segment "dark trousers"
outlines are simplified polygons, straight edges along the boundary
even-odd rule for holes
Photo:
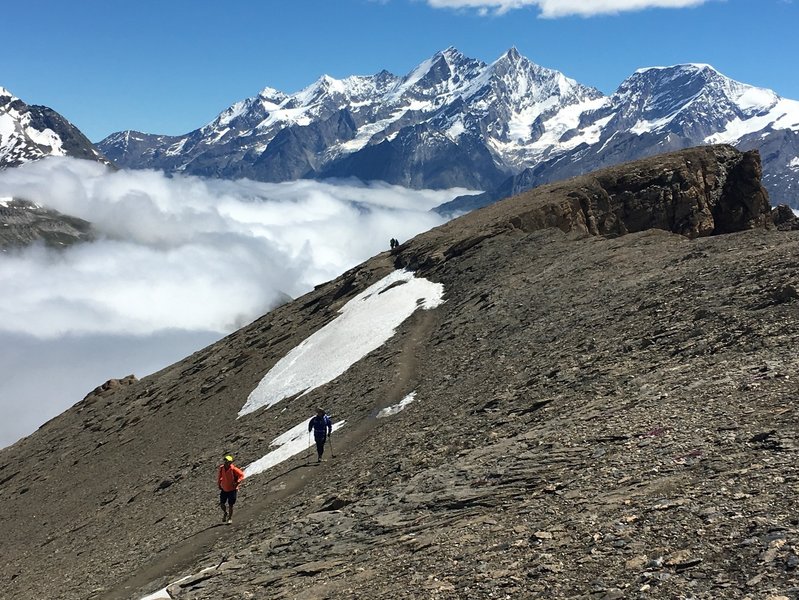
[[[227,502],[231,507],[236,503],[237,497],[237,490],[227,492],[220,489],[220,503],[223,508]]]
[[[317,449],[318,457],[322,457],[326,440],[326,436],[322,436],[320,437],[315,435],[314,437],[316,444]]]

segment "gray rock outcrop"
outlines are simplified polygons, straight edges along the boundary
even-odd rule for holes
[[[24,200],[10,200],[0,205],[0,252],[40,242],[50,247],[61,248],[80,242],[94,240],[96,235],[90,222],[45,208]]]

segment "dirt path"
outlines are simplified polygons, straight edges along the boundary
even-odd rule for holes
[[[234,525],[213,524],[170,546],[153,556],[149,563],[130,575],[130,577],[102,595],[103,600],[134,600],[156,591],[157,587],[140,593],[142,589],[161,579],[169,578],[161,587],[179,579],[186,570],[196,566],[201,555],[210,553],[223,542],[241,533],[238,523],[250,523],[259,516],[314,482],[321,474],[314,463],[306,465],[301,458],[293,457],[294,466],[272,477],[273,490],[270,494],[257,497],[246,497],[236,511]],[[429,339],[437,320],[437,312],[433,310],[420,310],[409,318],[410,330],[404,337],[396,362],[397,370],[385,393],[377,395],[373,413],[383,408],[396,404],[413,390],[419,359],[417,350]],[[365,440],[370,434],[376,423],[375,418],[362,418],[356,427],[343,429],[336,433],[336,444],[337,456],[346,456],[348,448]],[[228,557],[221,553],[216,562],[221,565]],[[214,566],[210,564],[201,567]]]

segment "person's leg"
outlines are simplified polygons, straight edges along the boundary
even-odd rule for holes
[[[227,523],[231,525],[234,509],[234,505],[236,502],[237,497],[237,493],[234,489],[234,491],[228,493],[228,502],[229,506],[228,511],[228,516]]]
[[[223,523],[227,522],[228,517],[228,513],[226,507],[226,494],[224,491],[220,491],[220,507],[223,513],[223,517],[222,521]]]
[[[320,461],[323,455],[325,442],[326,438],[324,437],[315,437],[316,444],[318,457],[318,462]]]

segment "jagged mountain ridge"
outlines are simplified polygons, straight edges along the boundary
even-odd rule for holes
[[[799,233],[768,230],[768,198],[760,183],[757,153],[741,154],[729,147],[708,147],[652,158],[540,188],[455,219],[363,264],[159,373],[99,388],[39,431],[0,453],[0,496],[15,518],[0,521],[6,554],[0,565],[7,594],[16,598],[137,599],[188,575],[169,594],[188,600],[222,598],[544,598],[623,597],[644,591],[660,597],[768,597],[796,590],[799,538],[796,486],[799,441],[793,373],[797,365],[799,286],[793,266]],[[323,387],[236,419],[248,395],[276,362],[334,318],[343,306],[385,275],[403,267],[444,286],[445,302],[433,310],[415,312],[390,340]],[[267,453],[271,439],[304,420],[320,404],[348,424],[335,434],[335,456],[317,468],[298,456],[245,484],[233,527],[220,527],[213,476],[220,455],[232,451],[242,465]],[[391,419],[374,419],[377,410],[396,403],[413,391],[417,400]]]
[[[772,91],[743,84],[727,78],[708,65],[697,64],[642,69],[626,80],[601,108],[581,114],[579,127],[567,134],[571,148],[522,171],[507,180],[496,189],[479,196],[459,198],[438,209],[445,213],[476,208],[538,185],[571,177],[587,171],[642,157],[708,143],[731,143],[744,150],[759,149],[763,158],[764,183],[776,202],[799,206],[799,103],[779,97]]]
[[[45,106],[29,105],[14,96],[4,88],[0,87],[0,169],[18,166],[26,162],[37,160],[49,156],[68,156],[111,164],[98,150],[76,127],[55,111]]]
[[[339,80],[326,76],[292,96],[267,88],[258,96],[236,104],[203,128],[136,153],[129,147],[128,139],[149,139],[136,132],[115,133],[98,144],[120,166],[147,167],[226,177],[245,176],[274,182],[296,177],[356,176],[365,179],[380,179],[414,187],[444,187],[450,185],[492,187],[528,159],[513,140],[533,137],[530,126],[539,118],[600,97],[598,90],[583,86],[555,71],[535,65],[512,49],[490,65],[467,57],[451,47],[420,64],[403,78],[384,71],[370,77],[354,76]],[[384,173],[375,173],[388,157],[392,158]],[[439,167],[425,168],[438,161]]]
[[[708,65],[695,64],[640,69],[608,97],[557,72],[534,64],[513,48],[489,65],[467,57],[452,47],[427,59],[402,78],[384,71],[372,76],[354,76],[339,80],[326,76],[292,96],[270,88],[227,109],[208,125],[183,136],[169,137],[127,132],[115,133],[98,144],[119,165],[227,177],[243,176],[274,182],[301,177],[360,177],[414,187],[462,186],[489,190],[482,200],[489,202],[526,188],[637,158],[697,145],[725,142],[747,149],[763,149],[764,180],[775,201],[799,206],[795,192],[799,175],[799,102],[781,98],[772,91],[732,81]],[[476,202],[474,197],[454,203],[448,210],[460,210]]]

